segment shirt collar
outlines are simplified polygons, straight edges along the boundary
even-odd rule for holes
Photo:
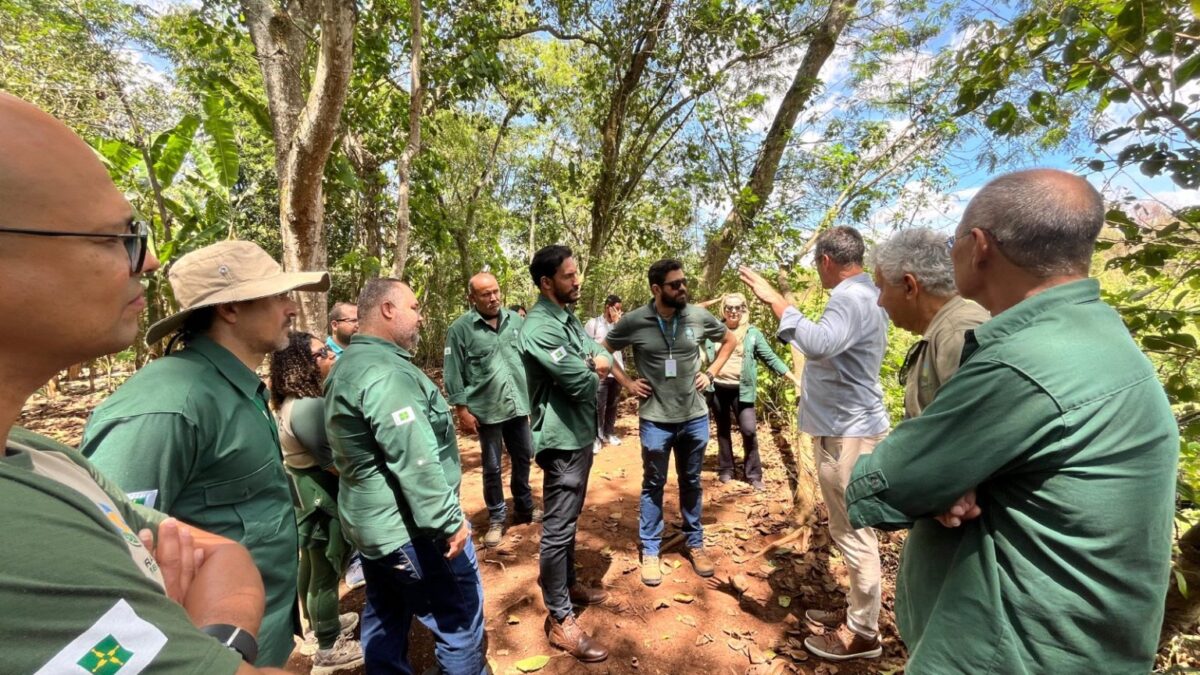
[[[554,318],[563,323],[567,323],[571,315],[566,309],[542,295],[534,306],[542,305],[550,314]]]
[[[1022,301],[997,315],[974,330],[975,338],[981,345],[993,341],[998,340],[1018,332],[1041,315],[1058,309],[1066,305],[1073,305],[1099,301],[1099,281],[1093,278],[1087,278],[1054,286]]]
[[[865,283],[870,284],[873,288],[874,284],[870,276],[863,272],[861,272],[853,276],[848,277],[837,284],[830,292],[832,293],[840,290],[844,290],[853,284],[860,284]]]
[[[659,316],[654,299],[651,299],[648,304],[650,312],[649,319],[656,322]],[[682,308],[676,310],[672,317],[679,317],[681,318],[687,316],[687,310],[690,305],[689,303]]]
[[[389,340],[371,335],[365,335],[361,333],[356,333],[351,340],[351,346],[358,345],[372,345],[386,348],[394,352],[406,360],[412,361],[412,354],[397,344]]]
[[[947,322],[957,309],[963,306],[967,301],[959,295],[956,295],[951,298],[937,311],[924,332],[924,335],[932,335],[943,323]]]
[[[497,315],[498,321],[495,331],[499,332],[505,323],[507,309],[502,307]],[[487,323],[487,319],[480,314],[477,308],[473,307],[469,310],[474,316],[474,321],[480,323],[486,324],[490,330],[491,326]]]
[[[239,360],[233,353],[210,338],[206,335],[202,335],[189,340],[185,351],[195,352],[207,360],[237,389],[246,396],[251,399],[259,397],[265,386],[256,373]]]

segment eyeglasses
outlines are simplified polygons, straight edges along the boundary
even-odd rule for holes
[[[348,322],[356,324],[359,322],[358,318],[345,318],[341,319],[333,319],[332,321],[333,323]]]
[[[112,234],[81,232],[68,232],[33,230],[13,228],[0,228],[0,233],[6,233],[33,236],[120,239],[129,257],[131,274],[137,274],[142,271],[148,246],[149,228],[146,222],[138,221],[130,221],[128,233]]]
[[[332,357],[332,350],[327,347],[322,347],[322,348],[311,353],[315,359],[326,359]]]
[[[668,287],[675,291],[681,290],[679,289],[688,285],[688,279],[679,279],[669,282],[665,282],[661,285],[664,287]]]

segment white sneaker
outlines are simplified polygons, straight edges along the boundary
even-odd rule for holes
[[[366,585],[365,576],[363,572],[360,554],[355,553],[348,566],[345,576],[345,582],[349,589],[356,589]]]
[[[613,434],[608,436],[607,441],[610,446],[617,446],[621,444],[621,439],[617,435]]]
[[[603,444],[600,439],[596,439],[593,444],[593,454],[598,455],[601,451]]]
[[[313,657],[313,666],[310,672],[313,675],[328,675],[341,670],[357,667],[363,664],[364,658],[360,642],[340,635],[334,645],[329,649],[324,650],[318,649]]]

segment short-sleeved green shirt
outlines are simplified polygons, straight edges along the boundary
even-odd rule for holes
[[[909,673],[1147,673],[1153,666],[1170,566],[1178,442],[1177,425],[1152,365],[1135,345],[1117,313],[1100,301],[1098,282],[1090,279],[1059,285],[1030,297],[978,327],[966,340],[962,364],[919,417],[904,421],[870,454],[858,459],[845,494],[853,527],[914,528],[906,543],[897,583],[896,620],[911,657],[905,668]],[[974,488],[983,515],[952,530],[929,520]]]
[[[346,536],[369,560],[386,556],[416,537],[446,538],[456,533],[464,521],[459,501],[461,470],[458,448],[449,406],[434,383],[411,362],[411,354],[388,340],[357,333],[333,369],[325,385],[326,429],[339,473],[339,510]]]
[[[679,310],[670,318],[660,318],[652,301],[629,312],[610,330],[605,339],[610,348],[619,349],[632,345],[639,375],[649,381],[653,391],[652,395],[640,402],[639,415],[642,419],[662,423],[678,423],[705,416],[707,409],[704,399],[695,387],[695,376],[700,370],[700,350],[705,340],[722,341],[729,329],[706,309],[690,306]],[[665,367],[669,358],[676,360],[676,377],[667,377]]]
[[[0,533],[0,608],[0,634],[6,637],[3,672],[20,673],[92,672],[119,675],[192,673],[199,675],[234,674],[242,662],[236,654],[196,629],[181,606],[168,598],[131,558],[126,536],[144,527],[155,529],[163,516],[139,509],[82,458],[69,448],[19,429],[11,430],[6,455],[0,461],[0,508],[7,523]],[[35,472],[35,455],[64,455],[109,496],[116,513],[56,480]]]
[[[452,323],[448,331],[444,353],[444,380],[450,405],[464,405],[483,424],[498,424],[514,418],[528,416],[530,409],[525,369],[520,357],[518,341],[523,319],[516,312],[506,309],[500,310],[497,328],[493,328],[475,309],[471,309]]]
[[[298,566],[298,542],[294,508],[288,479],[284,471],[274,418],[267,410],[266,388],[256,375],[227,350],[206,337],[198,337],[183,350],[154,361],[135,374],[95,410],[85,429],[81,451],[132,499],[242,544],[249,550],[264,581],[268,605],[259,636],[261,666],[283,666],[294,647],[292,637]]]
[[[547,449],[574,450],[591,447],[596,436],[596,395],[600,377],[586,365],[589,356],[602,355],[611,359],[611,355],[587,335],[578,317],[542,296],[526,316],[519,342],[522,359],[526,369],[532,412],[531,429],[536,453]]]

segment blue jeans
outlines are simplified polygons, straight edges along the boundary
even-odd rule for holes
[[[434,634],[436,657],[443,673],[451,675],[478,675],[486,673],[486,660],[483,647],[483,594],[474,547],[469,539],[464,552],[452,559],[445,559],[445,540],[416,539],[378,560],[362,559],[366,583],[366,602],[362,616],[361,639],[367,673],[411,675],[413,671],[408,659],[408,638],[412,620],[414,616]]]
[[[533,455],[532,439],[528,418],[521,416],[496,424],[479,424],[478,431],[482,452],[484,500],[489,512],[490,523],[504,523],[508,514],[504,496],[502,474],[502,450],[507,447],[511,462],[510,490],[513,498],[515,511],[520,515],[527,516],[534,511],[534,503],[529,481],[530,468]]]
[[[639,429],[642,448],[643,480],[640,501],[639,530],[644,556],[658,556],[664,526],[662,508],[663,494],[671,452],[674,451],[682,519],[687,548],[699,548],[703,546],[703,532],[701,523],[702,505],[702,491],[700,477],[705,452],[709,437],[708,416],[701,416],[685,422],[675,423],[660,423],[641,419]]]

